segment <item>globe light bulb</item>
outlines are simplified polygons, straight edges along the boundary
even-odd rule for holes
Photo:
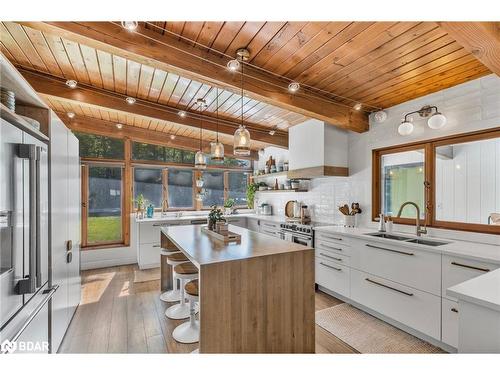
[[[444,115],[439,112],[437,112],[429,118],[427,123],[428,123],[429,128],[434,129],[439,129],[443,128],[446,124],[447,119]]]
[[[414,128],[414,126],[411,122],[405,121],[404,121],[399,125],[398,129],[398,133],[403,136],[406,136],[412,133]]]

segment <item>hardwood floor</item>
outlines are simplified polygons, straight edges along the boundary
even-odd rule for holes
[[[60,353],[188,353],[197,348],[198,344],[179,344],[172,337],[172,332],[176,326],[184,322],[184,320],[175,321],[166,318],[164,312],[168,304],[159,299],[159,280],[139,283],[134,283],[134,270],[138,269],[136,265],[124,266],[91,270],[82,272],[82,301],[75,314],[60,349]],[[351,347],[320,327],[316,326],[316,353],[356,353]],[[316,293],[315,306],[316,311],[341,303],[342,302],[320,291]]]

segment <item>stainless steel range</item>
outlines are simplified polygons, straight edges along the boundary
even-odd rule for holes
[[[287,241],[299,244],[310,247],[314,246],[313,245],[313,228],[315,224],[311,222],[307,224],[295,223],[284,223],[280,225],[281,229],[281,238]]]

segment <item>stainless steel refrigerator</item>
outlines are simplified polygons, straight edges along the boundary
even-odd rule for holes
[[[49,352],[49,302],[57,287],[49,286],[49,252],[48,245],[49,227],[48,217],[49,213],[48,148],[47,144],[0,118],[0,275],[0,348],[2,352]]]

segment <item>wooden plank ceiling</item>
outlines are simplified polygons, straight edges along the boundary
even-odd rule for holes
[[[209,105],[205,113],[215,117],[217,95],[213,77],[201,77],[198,71],[179,75],[176,69],[163,69],[171,61],[160,61],[162,56],[139,56],[132,39],[128,45],[126,38],[131,35],[147,38],[151,43],[162,43],[166,46],[198,53],[192,60],[212,56],[234,58],[237,49],[245,47],[250,51],[249,68],[258,74],[288,82],[292,80],[301,83],[301,101],[286,100],[295,95],[269,92],[270,101],[257,100],[252,94],[258,91],[251,84],[243,99],[244,119],[249,125],[266,132],[271,128],[283,132],[277,135],[284,138],[288,128],[307,119],[304,113],[318,112],[318,116],[324,116],[322,108],[308,103],[332,101],[332,108],[350,108],[344,116],[347,122],[341,126],[348,129],[357,112],[351,109],[357,103],[362,103],[362,114],[392,106],[491,73],[470,50],[466,49],[447,33],[446,29],[434,22],[157,22],[139,22],[138,32],[129,33],[121,31],[116,38],[110,36],[118,23],[105,22],[65,23],[0,23],[0,50],[18,67],[65,79],[75,79],[81,84],[175,109],[194,112],[196,99],[203,96]],[[113,121],[123,117],[123,124],[191,137],[199,136],[195,127],[133,114],[125,114],[112,108],[89,106],[85,103],[75,103],[51,94],[48,104],[59,110],[71,108],[78,115]],[[238,122],[242,107],[240,94],[228,81],[219,85],[219,114],[223,120]],[[267,137],[253,142],[252,147],[256,149],[274,142]],[[353,122],[353,130],[364,131],[360,117]],[[230,144],[231,136],[228,131],[222,138]],[[297,103],[307,106],[302,112]]]

